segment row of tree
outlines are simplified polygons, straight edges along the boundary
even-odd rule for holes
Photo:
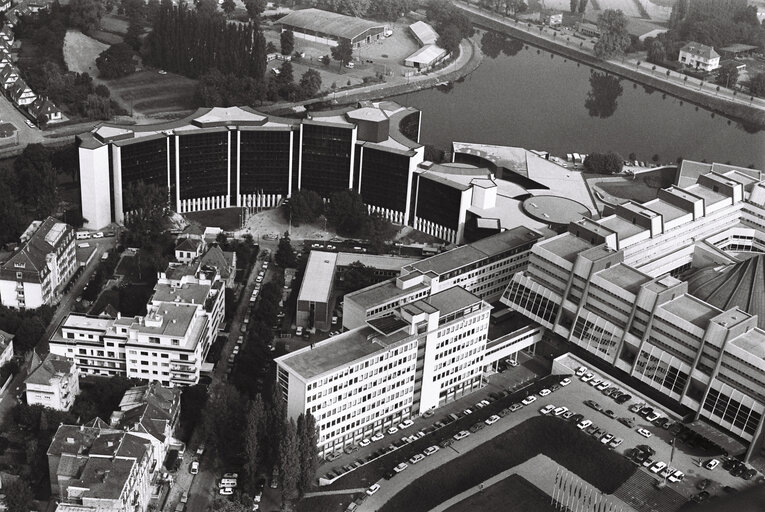
[[[450,0],[429,0],[426,6],[426,17],[433,25],[439,36],[437,44],[450,52],[454,52],[458,50],[460,42],[465,38],[471,37],[474,32],[472,24],[465,14],[458,8],[454,6]]]
[[[591,153],[585,158],[584,165],[585,169],[590,173],[605,174],[617,174],[621,172],[623,167],[623,160],[622,156],[614,152],[609,152],[607,153]]]
[[[351,16],[375,18],[386,20],[394,20],[404,15],[417,7],[417,0],[320,0],[315,3],[319,8]]]

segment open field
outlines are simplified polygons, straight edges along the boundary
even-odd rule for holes
[[[162,76],[155,71],[142,71],[120,79],[105,81],[112,92],[112,96],[120,98],[124,106],[140,114],[149,115],[154,113],[193,109],[195,105],[194,95],[197,81],[188,78],[170,73]]]
[[[96,66],[95,61],[99,54],[108,48],[107,45],[88,36],[76,30],[68,30],[65,37],[63,51],[64,59],[69,70],[80,73],[87,73],[94,77],[98,77],[98,70]]]
[[[513,475],[500,482],[491,486],[447,509],[446,512],[470,512],[478,510],[485,512],[520,512],[531,511],[541,512],[557,510],[554,506],[550,505],[550,498],[538,488],[519,475]]]

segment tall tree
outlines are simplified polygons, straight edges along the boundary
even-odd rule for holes
[[[254,399],[250,401],[245,422],[245,451],[246,457],[245,467],[248,483],[251,488],[255,485],[258,465],[260,458],[260,440],[265,434],[262,430],[265,418],[265,411],[263,401],[258,393]]]
[[[588,0],[579,0],[579,9],[578,7],[579,13],[584,13],[586,9],[588,2]]]
[[[647,60],[655,64],[663,64],[666,59],[666,51],[664,45],[661,41],[657,39],[653,39],[650,44],[648,48],[647,56]]]
[[[221,7],[226,16],[230,18],[236,8],[236,4],[235,4],[234,0],[223,0]]]
[[[301,474],[299,444],[294,420],[290,418],[284,424],[279,446],[279,476],[283,500],[288,501],[295,500],[298,496],[298,486]]]
[[[756,75],[750,80],[749,88],[752,95],[760,96],[761,97],[765,96],[765,72],[761,72]]]
[[[458,51],[462,37],[459,30],[455,25],[449,24],[439,34],[437,45],[445,49],[450,53],[454,53]]]
[[[103,5],[100,0],[72,0],[69,4],[69,21],[70,25],[81,30],[87,34],[99,28],[104,9]]]
[[[594,47],[595,55],[604,60],[615,56],[622,55],[624,51],[630,44],[630,38],[627,29],[627,21],[622,10],[608,9],[598,16],[597,24],[601,35],[600,36]]]
[[[14,167],[19,186],[18,197],[24,205],[30,206],[36,216],[43,217],[52,214],[57,203],[58,197],[56,182],[56,174],[51,161],[51,152],[41,144],[37,143],[27,145],[20,157],[15,160]]]
[[[3,492],[5,495],[5,502],[8,512],[27,512],[33,508],[33,493],[28,483],[18,478],[4,481]]]
[[[591,70],[590,75],[590,90],[585,101],[585,105],[591,117],[607,118],[614,114],[618,105],[617,100],[623,92],[620,80],[615,76]]]
[[[294,50],[294,33],[290,30],[283,30],[280,35],[280,46],[282,55],[291,55]]]
[[[304,98],[312,98],[318,93],[321,88],[322,82],[320,73],[314,69],[308,69],[301,77],[299,85]]]
[[[316,424],[315,419],[310,412],[299,415],[297,426],[297,431],[299,447],[300,467],[300,475],[298,483],[298,492],[301,497],[310,489],[314,481],[317,468],[318,468],[318,460],[316,440]]]
[[[352,190],[346,190],[333,193],[330,198],[329,206],[326,213],[329,222],[334,225],[339,233],[345,236],[357,236],[363,229],[367,211],[362,199],[358,193]]]
[[[280,266],[284,268],[294,268],[296,261],[294,250],[291,245],[289,234],[285,232],[283,236],[279,241],[278,248],[275,257],[275,262]]]
[[[123,42],[111,46],[102,52],[96,59],[96,64],[99,70],[101,77],[107,79],[119,78],[131,74],[135,71],[134,51],[127,43]],[[137,45],[137,36],[134,41]]]
[[[257,22],[259,21],[261,15],[265,10],[267,5],[266,0],[245,0],[245,7],[249,16],[252,21]]]
[[[332,58],[340,62],[342,66],[344,66],[353,59],[353,48],[350,39],[341,38],[338,45],[334,47],[332,47],[331,52]]]
[[[718,70],[716,78],[716,83],[723,86],[732,88],[736,86],[739,77],[738,62],[727,62]]]
[[[128,183],[123,192],[124,212],[130,212],[126,217],[126,226],[132,231],[140,235],[155,236],[163,230],[162,222],[168,203],[167,191],[156,185],[149,185],[141,181]]]
[[[577,11],[578,1],[579,0],[570,0],[570,11],[572,14],[576,12]]]

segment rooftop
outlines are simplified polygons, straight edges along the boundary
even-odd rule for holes
[[[618,264],[610,267],[597,273],[598,276],[633,294],[637,294],[641,285],[651,280],[650,276],[644,274],[625,264]]]
[[[754,356],[765,360],[765,331],[759,328],[749,330],[731,341],[731,344],[736,346],[748,352]]]
[[[720,310],[688,294],[683,294],[661,305],[662,308],[678,317],[683,319],[693,324],[702,329],[705,329],[712,318],[720,314]]]
[[[713,189],[697,184],[685,189],[690,193],[702,197],[707,207],[722,201],[729,201],[730,199],[728,195],[713,191]]]
[[[644,207],[661,215],[664,223],[669,222],[691,213],[661,199],[658,198],[642,204]]]
[[[447,50],[434,44],[429,44],[424,46],[405,58],[405,61],[409,61],[426,65],[430,65],[447,54]]]
[[[329,371],[343,368],[358,360],[367,358],[373,354],[383,351],[389,346],[409,337],[408,333],[399,330],[388,336],[379,333],[370,327],[365,326],[342,333],[319,343],[299,350],[281,357],[277,361],[292,369],[305,380],[311,380]]]
[[[396,285],[395,279],[391,279],[345,295],[345,299],[351,299],[361,307],[365,309],[375,306],[384,304],[397,299],[399,297],[406,296],[430,288],[424,284],[415,285],[405,290],[400,289]]]
[[[310,279],[303,279],[297,301],[328,302],[333,282],[337,257],[337,253],[320,251],[311,251],[305,270],[305,275],[310,277]]]
[[[570,233],[564,233],[560,235],[546,240],[540,243],[539,247],[552,253],[572,263],[576,260],[578,253],[591,248],[594,246],[588,242]]]
[[[690,41],[679,50],[685,52],[707,59],[719,58],[719,54],[715,51],[713,47],[709,46],[696,42]]]
[[[439,311],[440,317],[443,317],[455,312],[463,309],[482,301],[479,297],[466,290],[460,286],[452,286],[452,287],[432,295],[426,299],[423,300]]]
[[[523,211],[536,220],[548,224],[568,225],[569,222],[575,221],[585,217],[590,217],[591,213],[588,207],[572,199],[564,197],[549,195],[535,195],[524,200],[522,204]]]
[[[132,323],[131,328],[135,329],[144,334],[157,335],[182,338],[190,331],[197,312],[197,306],[183,303],[160,302],[149,308],[146,317],[138,317],[138,320]]]
[[[368,30],[375,28],[383,30],[384,24],[365,20],[358,18],[312,8],[292,12],[274,23],[305,29],[312,32],[332,35],[336,37],[352,40]]]
[[[210,293],[211,285],[209,284],[185,283],[179,286],[175,286],[168,284],[159,283],[155,285],[154,292],[150,300],[152,302],[178,302],[187,304],[204,305],[205,301]]]
[[[647,229],[637,224],[635,224],[623,218],[615,215],[599,220],[599,224],[617,233],[620,241],[623,241],[633,236],[642,232],[647,231]]]
[[[382,270],[399,270],[404,266],[419,261],[420,258],[390,255],[381,255],[361,253],[351,253],[341,252],[337,254],[335,265],[339,267],[347,266],[355,262],[359,262],[366,266]]]
[[[438,34],[432,26],[423,21],[417,21],[409,26],[409,28],[421,45],[435,44],[438,39]]]
[[[58,356],[50,353],[41,361],[36,352],[33,354],[32,365],[33,369],[25,380],[25,384],[46,385],[51,385],[52,381],[71,374],[75,372],[75,363],[65,357]]]

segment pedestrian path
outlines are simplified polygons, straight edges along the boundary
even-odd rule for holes
[[[346,489],[326,491],[312,492],[305,493],[304,497],[308,498],[313,497],[321,496],[334,495],[351,494],[362,493],[367,490],[363,488],[354,488],[352,489]]]

